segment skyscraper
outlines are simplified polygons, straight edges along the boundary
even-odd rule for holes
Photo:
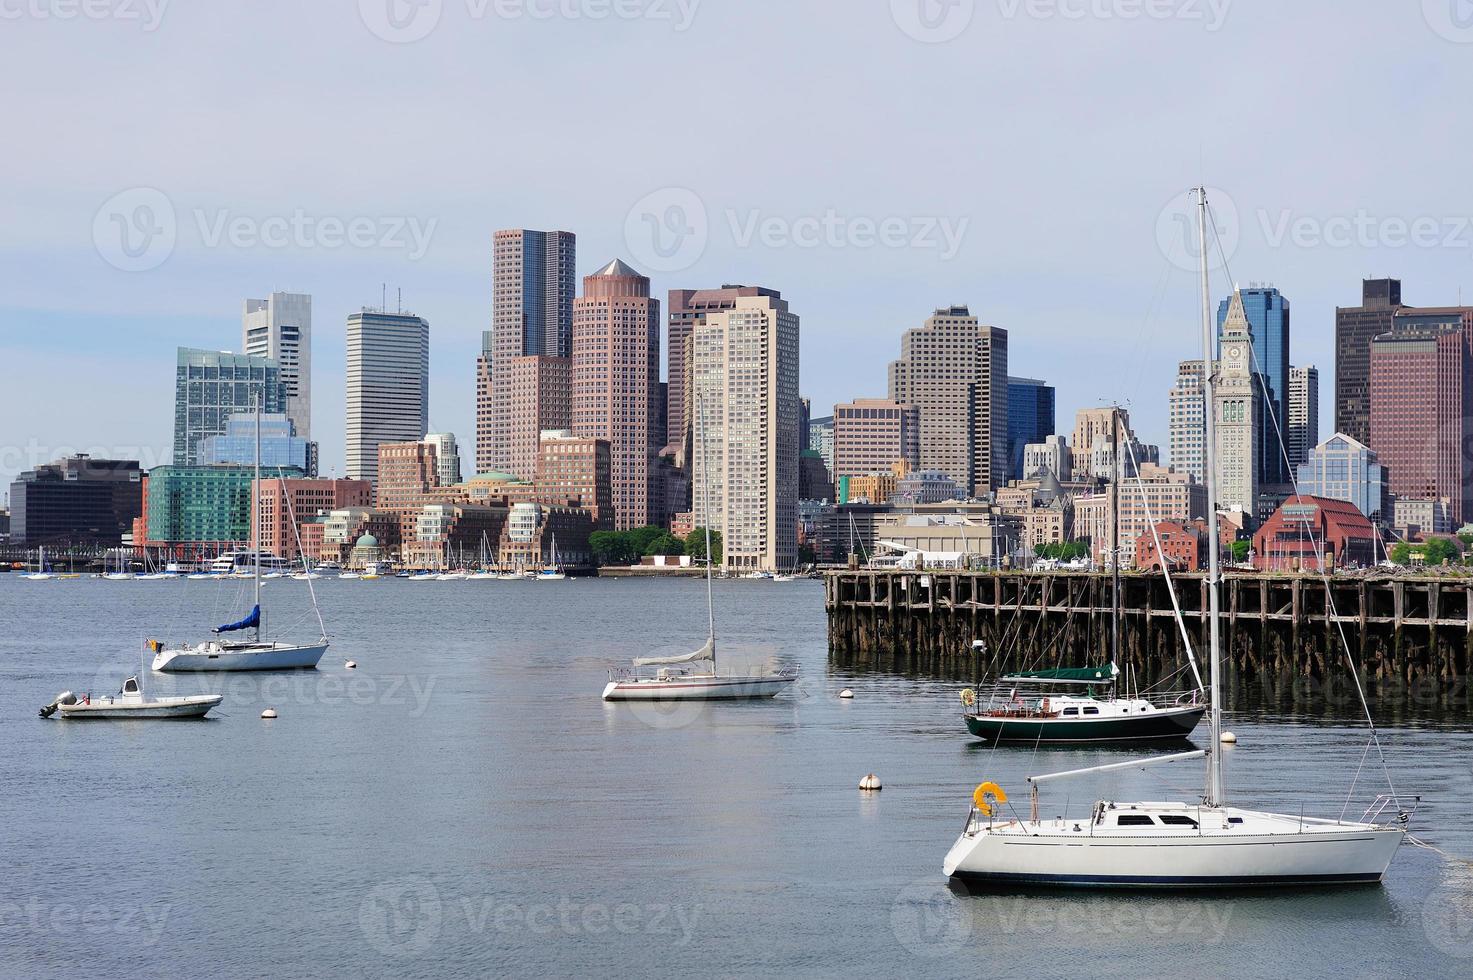
[[[1204,482],[1205,462],[1205,420],[1202,364],[1200,360],[1180,361],[1176,383],[1169,393],[1169,448],[1171,469],[1176,472],[1191,474],[1199,483]]]
[[[1050,435],[1055,434],[1056,420],[1055,414],[1056,390],[1041,380],[1009,377],[1007,381],[1008,393],[1008,479],[1019,479],[1023,477],[1023,461],[1024,447],[1029,444],[1041,444]]]
[[[429,321],[410,313],[392,313],[366,308],[347,317],[346,473],[349,478],[367,480],[377,485],[380,443],[418,442],[426,435],[428,425]]]
[[[1392,516],[1386,512],[1387,493],[1386,473],[1374,451],[1348,436],[1337,433],[1324,443],[1311,447],[1304,462],[1298,466],[1298,494],[1350,501],[1375,524],[1381,525]]]
[[[1363,280],[1363,297],[1361,307],[1336,308],[1335,430],[1363,443],[1370,443],[1370,348],[1375,338],[1391,330],[1394,314],[1403,308],[1401,281],[1396,279]]]
[[[584,279],[583,295],[574,301],[571,373],[571,428],[577,435],[609,442],[614,522],[618,531],[650,524],[658,507],[654,507],[652,480],[656,456],[666,441],[667,432],[654,428],[660,413],[659,354],[660,317],[658,300],[650,298],[650,280],[617,259]]]
[[[1263,470],[1261,459],[1264,447],[1262,436],[1264,405],[1262,380],[1253,369],[1252,332],[1239,293],[1235,293],[1219,333],[1219,345],[1222,355],[1214,388],[1216,431],[1216,458],[1218,477],[1218,504],[1222,509],[1239,508],[1248,516],[1256,513],[1259,477]]]
[[[316,477],[318,468],[317,444],[296,436],[293,423],[286,414],[261,414],[258,434],[257,416],[247,412],[238,413],[227,420],[225,433],[200,440],[196,449],[197,464],[202,465],[254,465],[258,444],[262,468],[269,470],[292,466],[309,477]]]
[[[281,381],[286,390],[286,413],[293,423],[297,438],[311,441],[311,295],[273,291],[266,299],[246,299],[243,304],[242,349],[245,354],[270,358],[278,363]]]
[[[1399,499],[1445,503],[1452,522],[1473,520],[1473,470],[1465,456],[1465,440],[1473,437],[1469,422],[1473,411],[1473,362],[1468,341],[1473,335],[1473,308],[1420,309],[1397,312],[1391,330],[1372,341],[1370,357],[1370,447],[1388,471],[1389,490]]]
[[[916,407],[881,399],[861,399],[850,403],[835,405],[833,420],[834,455],[835,465],[830,477],[836,482],[843,477],[867,476],[876,473],[888,473],[898,461],[913,469],[918,466],[920,417]]]
[[[1252,343],[1248,369],[1257,375],[1263,412],[1260,421],[1259,439],[1263,447],[1258,458],[1260,469],[1256,480],[1261,484],[1281,484],[1289,481],[1289,472],[1284,465],[1285,445],[1281,445],[1280,432],[1287,444],[1290,359],[1290,303],[1275,287],[1253,285],[1246,289],[1235,290],[1234,296],[1221,301],[1218,312],[1219,340],[1219,359],[1223,340],[1221,333],[1234,301],[1241,305]]]
[[[764,290],[758,295],[737,296],[731,309],[711,311],[696,322],[689,341],[693,351],[693,423],[695,430],[692,495],[695,524],[722,531],[725,566],[740,570],[774,570],[792,568],[797,558],[799,375],[799,319],[775,291]]]
[[[1319,444],[1319,377],[1317,368],[1312,364],[1305,367],[1291,367],[1290,371],[1286,434],[1289,462],[1295,470],[1308,459],[1310,452]]]
[[[173,461],[176,466],[194,466],[197,461],[200,440],[210,436],[225,435],[231,415],[252,411],[257,399],[263,414],[284,412],[286,393],[277,363],[271,358],[179,347],[177,351]]]
[[[780,297],[777,292],[766,288],[724,284],[720,289],[673,289],[668,292],[666,444],[680,445],[685,438],[687,425],[690,421],[688,410],[691,388],[689,369],[691,358],[690,338],[695,327],[711,312],[733,309],[739,297]]]
[[[920,468],[940,470],[973,495],[984,495],[1004,485],[1007,466],[1007,393],[1008,343],[1006,330],[981,324],[964,305],[938,309],[921,327],[909,330],[903,335],[901,356],[889,368],[889,396],[892,401],[915,405],[920,411]]]
[[[1122,443],[1135,438],[1131,433],[1129,411],[1122,408],[1103,406],[1077,410],[1070,450],[1075,480],[1109,479],[1115,466],[1111,448],[1113,415],[1118,412],[1120,420],[1120,438]],[[1123,460],[1128,462],[1130,454],[1122,451]]]
[[[511,469],[514,445],[532,449],[524,461],[535,465],[538,431],[527,431],[526,420],[513,417],[509,384],[513,359],[531,356],[569,358],[572,345],[572,308],[576,287],[576,237],[571,232],[514,229],[495,232],[493,251],[493,310],[491,330],[483,333],[482,351],[478,359],[476,465],[479,472]],[[565,418],[552,427],[564,428],[569,420]],[[517,474],[531,480],[531,473]]]

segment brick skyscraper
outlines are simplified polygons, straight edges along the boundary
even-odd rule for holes
[[[1393,316],[1402,308],[1400,280],[1392,279],[1363,280],[1363,298],[1361,307],[1336,308],[1335,408],[1335,431],[1346,434],[1364,444],[1370,443],[1370,354],[1372,340],[1392,329]]]
[[[655,520],[651,482],[656,455],[665,443],[666,431],[655,431],[660,412],[659,353],[660,303],[650,297],[650,280],[617,259],[585,279],[583,295],[573,302],[571,429],[579,436],[607,440],[610,447],[611,486],[615,528],[623,530],[645,525]]]

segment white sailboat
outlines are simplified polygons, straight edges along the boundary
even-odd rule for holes
[[[25,573],[22,577],[23,579],[40,581],[53,579],[55,576],[47,570],[45,555],[45,549],[43,545],[39,550],[37,565],[37,569],[35,572]]]
[[[1208,490],[1210,686],[1211,749],[1031,777],[1032,803],[1027,818],[998,819],[1008,797],[994,782],[977,787],[965,829],[944,858],[943,871],[948,877],[985,886],[1026,884],[1094,888],[1164,888],[1289,887],[1380,882],[1406,833],[1410,816],[1393,794],[1380,796],[1357,820],[1313,818],[1256,811],[1228,805],[1221,753],[1219,580],[1220,564],[1217,522],[1212,318],[1207,261],[1207,200],[1205,188],[1198,188],[1205,416],[1204,466]],[[1051,780],[1206,757],[1206,788],[1199,802],[1096,802],[1087,819],[1038,818],[1037,787]],[[1394,819],[1381,819],[1389,809]]]
[[[329,643],[310,577],[308,587],[321,632],[318,641],[299,644],[268,640],[265,635],[265,613],[261,604],[260,456],[260,406],[258,398],[255,405],[256,421],[256,443],[252,525],[255,542],[253,566],[254,606],[250,613],[240,621],[215,628],[214,633],[218,635],[253,629],[253,638],[246,641],[212,640],[191,646],[171,647],[157,641],[148,641],[155,654],[151,669],[166,672],[197,672],[271,670],[315,668],[328,648]],[[295,518],[288,514],[289,521],[295,529]]]
[[[796,679],[796,669],[785,667],[758,673],[733,672],[724,674],[718,672],[712,577],[713,555],[709,514],[705,522],[706,574],[708,616],[708,639],[703,647],[690,653],[674,656],[635,658],[632,669],[613,670],[601,697],[607,701],[655,701],[756,699],[773,697]]]
[[[537,573],[537,579],[541,581],[553,581],[566,579],[566,574],[561,566],[557,548],[555,532],[551,536],[551,549],[550,562]]]

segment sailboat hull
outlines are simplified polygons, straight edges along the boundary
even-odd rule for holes
[[[612,681],[606,686],[602,696],[605,701],[651,701],[760,699],[773,697],[796,679],[792,676],[749,676],[715,677],[686,676],[667,680],[651,679]]]
[[[164,672],[206,672],[309,669],[317,666],[329,646],[325,641],[313,644],[301,645],[278,643],[217,644],[207,643],[193,648],[161,650],[154,658],[152,670]]]
[[[201,718],[224,699],[222,695],[201,695],[197,696],[160,698],[151,700],[118,698],[109,698],[59,705],[60,717],[75,720],[159,719]]]
[[[1301,820],[1295,817],[1254,813],[1251,823],[1232,825],[1223,830],[1173,831],[1131,836],[1091,833],[1090,821],[1052,820],[1037,824],[1013,822],[959,838],[942,865],[946,875],[969,884],[994,887],[1020,885],[1080,888],[1169,889],[1218,888],[1274,888],[1378,883],[1382,879],[1405,832],[1397,827]],[[1256,825],[1267,821],[1267,832],[1253,832]]]
[[[1030,743],[1127,742],[1185,738],[1196,728],[1206,712],[1205,704],[1174,709],[1163,709],[1144,714],[1120,717],[1084,718],[1021,718],[968,714],[965,718],[969,733],[984,740],[1001,743],[1015,742]]]

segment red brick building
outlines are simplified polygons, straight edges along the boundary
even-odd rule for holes
[[[1163,521],[1156,524],[1156,535],[1151,535],[1149,528],[1137,538],[1135,553],[1135,569],[1145,571],[1160,569],[1162,563],[1154,541],[1157,535],[1161,540],[1161,551],[1165,554],[1169,568],[1174,571],[1199,571],[1209,566],[1207,526],[1205,520],[1198,519],[1190,522],[1176,521]],[[1241,527],[1229,520],[1229,514],[1219,513],[1220,560],[1224,566],[1230,564],[1229,548],[1237,538]]]
[[[1334,568],[1352,564],[1367,567],[1376,563],[1376,531],[1368,519],[1351,502],[1314,496],[1291,496],[1258,530],[1253,539],[1254,565],[1261,571],[1322,571],[1319,555],[1323,553],[1326,565]]]
[[[307,544],[307,533],[302,529],[320,515],[338,509],[369,506],[373,493],[372,484],[367,480],[286,478],[261,480],[259,484],[261,531],[261,547],[266,552],[293,561],[305,550],[312,559],[318,558],[321,550],[320,534],[315,549]],[[302,548],[298,547],[298,536],[302,537]],[[293,530],[293,518],[297,529]]]

